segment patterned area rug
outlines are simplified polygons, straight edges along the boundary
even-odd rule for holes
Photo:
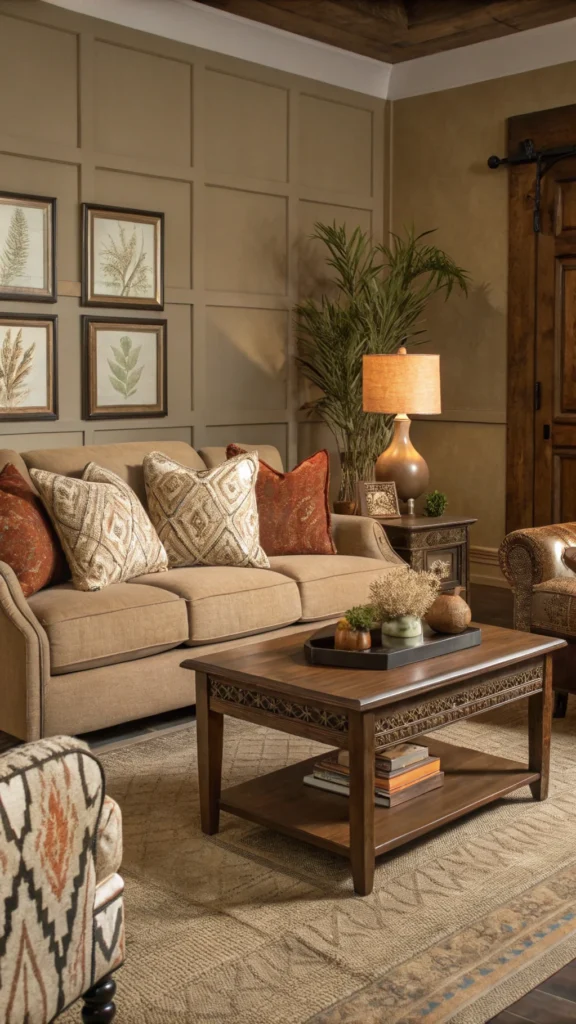
[[[481,1024],[576,955],[576,718],[573,700],[569,718],[554,723],[552,789],[548,802],[533,803],[528,789],[379,861],[374,893],[365,899],[354,896],[344,860],[224,814],[219,836],[203,837],[199,823],[194,726],[102,755],[110,793],[120,802],[124,817],[126,900],[128,938],[127,963],[118,975],[118,1024],[445,1024]],[[224,783],[230,784],[304,758],[322,748],[310,742],[235,721],[226,720]],[[511,708],[442,730],[442,739],[512,757],[526,757],[526,726],[523,709]],[[60,1019],[78,1021],[77,1007]]]

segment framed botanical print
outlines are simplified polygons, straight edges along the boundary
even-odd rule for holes
[[[109,306],[150,310],[164,310],[163,260],[164,238],[164,214],[90,204],[83,204],[82,285],[82,304],[86,306]]]
[[[56,199],[32,195],[0,191],[0,300],[56,302],[56,291],[55,241],[56,237]]]
[[[57,351],[57,317],[52,315],[0,314],[0,421],[37,420],[54,420],[58,418]]]
[[[83,316],[83,418],[88,419],[110,419],[167,416],[167,381],[166,372],[167,350],[167,329],[165,320],[133,320],[121,318],[99,318]]]
[[[385,482],[359,482],[357,486],[361,514],[375,518],[389,518],[401,516],[399,506],[396,485],[392,480]]]

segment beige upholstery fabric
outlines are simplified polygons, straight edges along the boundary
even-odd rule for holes
[[[258,460],[255,454],[241,455],[212,470],[194,471],[155,451],[144,458],[144,471],[150,517],[166,550],[172,568],[197,565],[218,566],[268,567],[268,559],[260,545],[255,487],[258,470]]]
[[[50,660],[48,639],[44,630],[31,610],[28,602],[24,597],[19,583],[13,571],[7,564],[0,562],[0,728],[21,739],[36,739],[45,734],[44,709],[44,687],[50,671]]]
[[[226,640],[277,628],[298,621],[301,615],[301,606],[297,585],[285,576],[267,570],[235,567],[200,567],[175,569],[161,576],[144,577],[142,582],[153,588],[166,589],[186,600],[189,616],[189,645],[193,646],[211,641]]]
[[[168,562],[167,555],[154,530],[142,505],[132,489],[113,473],[90,463],[86,468],[87,480],[81,480],[36,469],[31,469],[31,474],[61,541],[75,586],[79,590],[92,591],[148,573],[166,570]]]
[[[96,848],[96,884],[101,883],[120,870],[122,859],[122,816],[118,804],[109,796],[105,794],[98,826]]]
[[[572,574],[572,578],[557,578],[537,585],[533,588],[532,603],[532,620],[531,625],[533,629],[552,632],[576,638],[576,577]]]
[[[352,555],[364,557],[379,558],[390,564],[405,564],[402,558],[394,552],[383,529],[378,522],[369,517],[332,514],[331,519],[332,536],[338,555]]]
[[[248,451],[256,451],[259,457],[274,469],[280,472],[284,472],[284,469],[280,452],[274,446],[266,445],[249,444],[244,442],[229,441]],[[223,464],[227,460],[226,451],[226,446],[213,446],[199,449],[199,453],[208,468],[214,468]]]
[[[52,674],[91,668],[97,665],[141,658],[181,644],[188,638],[188,625],[185,603],[168,591],[135,584],[119,583],[100,591],[89,593],[76,590],[68,583],[40,591],[29,599],[30,608],[46,631],[49,641]],[[122,677],[119,672],[118,685],[122,686]]]
[[[290,555],[286,556],[272,556],[270,560],[271,568],[276,572],[289,577],[297,583],[302,606],[301,621],[313,621],[341,614],[352,606],[369,602],[369,584],[396,564],[372,558],[336,555]]]
[[[21,454],[27,468],[37,468],[58,474],[80,477],[88,463],[92,461],[116,474],[133,489],[144,504],[146,499],[143,470],[143,458],[152,451],[159,451],[191,468],[200,470],[205,468],[203,461],[193,448],[184,442],[159,440],[147,442],[128,442],[120,444],[100,445],[54,449],[32,450]]]

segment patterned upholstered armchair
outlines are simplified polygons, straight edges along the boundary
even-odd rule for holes
[[[63,736],[14,748],[0,758],[0,1018],[4,1024],[47,1024],[80,996],[84,997],[82,1016],[85,1024],[105,1024],[113,1020],[115,984],[110,973],[122,963],[124,954],[123,881],[117,873],[121,859],[121,815],[116,803],[104,795],[104,776],[100,764],[84,743]]]
[[[559,637],[568,641],[568,647],[557,653],[554,662],[554,685],[557,690],[556,715],[565,714],[568,692],[576,693],[576,573],[568,563],[576,564],[576,522],[520,530],[510,533],[502,543],[499,553],[500,566],[514,593],[514,628]]]

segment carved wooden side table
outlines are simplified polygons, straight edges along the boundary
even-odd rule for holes
[[[363,896],[372,892],[375,857],[528,785],[536,801],[547,798],[552,704],[552,652],[565,646],[566,641],[483,625],[481,645],[389,671],[316,667],[306,663],[302,646],[308,634],[300,633],[189,659],[182,666],[196,671],[196,696],[199,792],[202,830],[207,834],[218,833],[220,811],[228,812],[350,858],[355,891]],[[374,806],[374,750],[407,741],[492,708],[521,699],[528,699],[529,763],[519,763],[427,737],[422,740],[440,760],[445,782],[439,789],[391,809]],[[318,756],[221,790],[224,719],[229,716],[350,751],[350,798],[304,785],[303,777],[313,771]]]
[[[435,561],[440,560],[446,564],[449,575],[442,580],[442,591],[449,591],[459,584],[466,591],[461,595],[469,601],[469,528],[478,520],[475,518],[444,515],[437,517],[403,515],[396,518],[383,518],[378,520],[385,532],[394,550],[415,570],[429,570]]]

